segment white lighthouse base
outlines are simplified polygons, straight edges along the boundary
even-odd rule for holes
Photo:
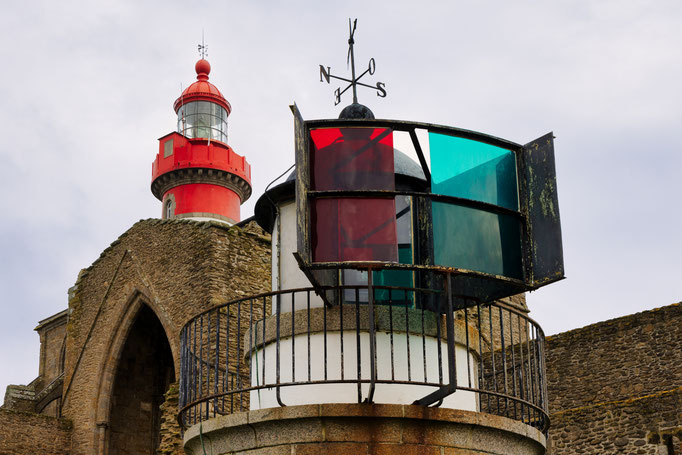
[[[251,356],[251,386],[256,387],[261,385],[296,384],[279,387],[279,402],[276,386],[250,392],[250,410],[293,405],[331,403],[350,403],[367,400],[370,390],[370,383],[358,383],[358,378],[369,382],[371,375],[369,333],[346,330],[323,333],[305,333],[292,336],[281,336],[279,344],[279,375],[278,379],[277,351],[278,347],[276,341],[268,343],[262,348],[253,350]],[[391,404],[410,404],[436,390],[436,384],[449,384],[446,340],[403,332],[377,332],[376,337],[376,357],[377,361],[376,382],[372,402]],[[457,343],[455,347],[455,360],[457,375],[457,384],[464,387],[478,387],[478,365],[477,356],[467,350],[465,345]],[[446,397],[440,407],[473,411],[478,411],[476,392],[460,390]],[[430,383],[434,386],[420,385],[414,383]],[[360,354],[358,362],[358,338]],[[318,381],[325,384],[309,384]]]

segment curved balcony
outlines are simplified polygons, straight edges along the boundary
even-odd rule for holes
[[[324,403],[380,403],[429,405],[493,414],[520,421],[544,431],[548,428],[543,331],[534,321],[521,312],[501,302],[485,304],[453,295],[450,272],[437,272],[426,287],[374,286],[370,268],[366,284],[296,289],[266,293],[228,302],[198,315],[186,324],[181,331],[180,424],[185,427],[222,415],[279,406]]]

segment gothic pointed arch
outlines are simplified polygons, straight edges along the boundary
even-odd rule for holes
[[[98,386],[96,413],[97,428],[95,446],[99,448],[98,453],[117,453],[117,444],[135,445],[137,451],[153,450],[158,442],[159,405],[168,386],[177,377],[179,365],[179,354],[176,336],[177,330],[155,303],[144,293],[138,289],[133,289],[112,331],[103,361]]]

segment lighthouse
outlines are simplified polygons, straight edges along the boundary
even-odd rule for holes
[[[208,61],[202,58],[195,65],[197,80],[187,87],[175,101],[173,106],[177,116],[177,130],[160,138],[158,153],[152,165],[152,178],[151,191],[162,203],[162,219],[187,218],[198,220],[214,220],[234,224],[240,221],[240,205],[250,197],[252,191],[250,166],[245,157],[238,154],[228,145],[228,118],[233,108],[216,86],[209,82],[211,67]]]
[[[191,454],[206,453],[206,440],[215,454],[282,453],[380,453],[388,455],[435,453],[540,455],[546,453],[546,433],[549,426],[543,329],[507,299],[564,278],[552,132],[524,145],[482,133],[446,125],[376,118],[369,108],[357,102],[357,87],[372,88],[380,98],[386,95],[386,85],[358,82],[365,74],[374,75],[375,63],[371,58],[367,70],[356,76],[353,47],[355,23],[349,23],[350,78],[333,75],[330,67],[320,66],[320,82],[339,80],[350,85],[335,90],[335,101],[352,88],[353,102],[335,119],[306,120],[293,104],[295,170],[284,182],[269,189],[255,204],[255,221],[271,235],[271,292],[243,296],[205,310],[186,323],[180,333],[179,423],[184,427],[184,449]]]

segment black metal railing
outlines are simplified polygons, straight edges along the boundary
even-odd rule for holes
[[[200,314],[187,323],[181,331],[180,424],[185,427],[213,417],[265,407],[327,402],[326,398],[348,402],[410,403],[467,409],[512,418],[545,431],[548,427],[544,349],[544,335],[541,328],[522,312],[504,303],[461,302],[447,292],[450,280],[447,275],[442,289],[405,288],[392,286],[373,286],[370,271],[367,285],[298,289],[266,293],[225,303]],[[324,398],[316,402],[315,394]],[[328,294],[323,300],[318,293]]]

